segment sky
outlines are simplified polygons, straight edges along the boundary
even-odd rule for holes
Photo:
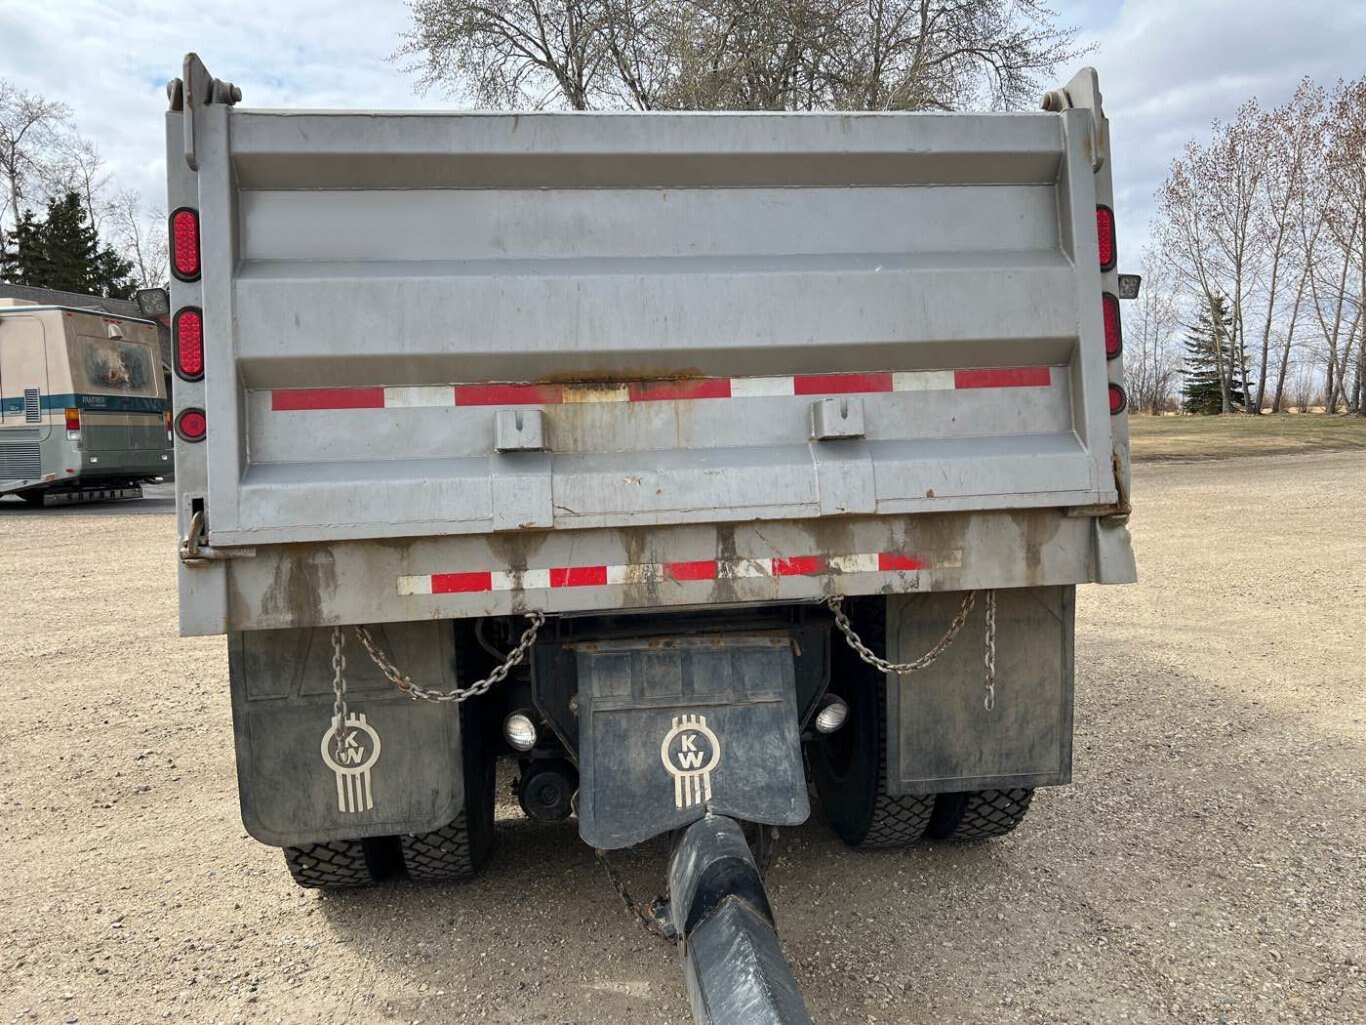
[[[232,0],[223,4],[192,0],[0,0],[0,76],[23,88],[69,104],[80,132],[95,140],[119,187],[136,187],[152,206],[163,206],[165,81],[177,75],[184,52],[197,50],[212,73],[242,87],[245,106],[313,108],[440,108],[458,105],[444,95],[415,93],[415,76],[391,58],[410,22],[403,0]],[[1080,42],[1094,48],[1082,61],[1097,67],[1111,132],[1122,269],[1134,269],[1147,236],[1153,193],[1186,140],[1206,135],[1212,119],[1229,118],[1240,103],[1254,94],[1267,106],[1283,102],[1304,75],[1325,83],[1366,73],[1366,3],[1336,0],[1053,0],[1063,22],[1080,29]]]

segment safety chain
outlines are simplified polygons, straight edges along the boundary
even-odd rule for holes
[[[609,881],[630,913],[636,918],[649,933],[671,944],[676,944],[678,940],[674,928],[664,917],[668,904],[668,897],[658,897],[649,907],[644,906],[631,895],[618,871],[611,861],[607,851],[603,849],[595,849],[595,855]]]
[[[900,664],[890,662],[878,656],[859,638],[843,608],[843,596],[830,596],[824,602],[833,612],[836,625],[844,635],[849,645],[863,661],[883,672],[903,675],[929,668],[948,648],[963,628],[975,604],[977,591],[968,591],[959,609],[944,634],[924,655],[912,662]],[[986,624],[985,629],[985,691],[984,706],[988,712],[994,710],[995,702],[996,620],[996,591],[992,589],[985,591]]]
[[[996,643],[996,593],[994,589],[986,591],[985,627],[984,680],[985,695],[984,700],[984,708],[989,712],[994,710],[995,703]]]
[[[353,630],[374,663],[395,687],[412,699],[459,703],[486,693],[508,676],[512,669],[523,662],[545,620],[544,613],[533,609],[523,613],[531,623],[522,634],[518,644],[488,676],[466,687],[447,691],[430,690],[422,687],[400,672],[366,628],[357,624]],[[344,629],[339,626],[332,629],[334,688],[333,726],[335,742],[339,745],[345,742],[346,728]]]

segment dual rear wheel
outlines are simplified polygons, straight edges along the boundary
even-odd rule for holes
[[[968,842],[1003,836],[1018,826],[1030,807],[1033,789],[985,790],[924,795],[891,796],[886,789],[886,758],[888,742],[885,675],[861,660],[848,645],[837,643],[831,649],[831,691],[847,702],[850,713],[843,728],[813,743],[809,752],[812,779],[831,828],[849,846],[874,849],[905,846],[922,839]],[[846,608],[860,636],[873,651],[885,657],[885,602],[883,598],[848,599]]]

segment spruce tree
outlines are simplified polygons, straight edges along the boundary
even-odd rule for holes
[[[0,260],[0,276],[14,284],[55,289],[110,298],[129,299],[136,288],[131,276],[132,264],[122,259],[111,246],[102,244],[94,227],[87,219],[84,203],[76,192],[68,192],[64,197],[48,200],[45,219],[39,221],[30,210],[23,213],[10,236]]]
[[[1245,384],[1239,375],[1237,361],[1232,358],[1233,317],[1224,296],[1215,296],[1212,304],[1201,310],[1195,323],[1189,326],[1185,342],[1186,351],[1182,408],[1185,413],[1205,415],[1220,414],[1223,410],[1223,397],[1216,355],[1217,350],[1230,377],[1230,398],[1235,410],[1245,407]],[[1217,336],[1215,329],[1216,318],[1219,325]]]

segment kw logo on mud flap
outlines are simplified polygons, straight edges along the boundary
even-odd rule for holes
[[[712,797],[711,773],[721,761],[721,747],[716,734],[708,727],[704,716],[692,714],[672,718],[672,727],[661,743],[661,758],[666,769],[674,778],[676,807],[680,809],[698,804]]]
[[[322,739],[321,752],[324,761],[336,776],[338,811],[348,813],[371,810],[374,804],[370,776],[370,771],[379,758],[381,747],[380,739],[375,729],[367,722],[364,714],[350,713],[345,720],[343,737],[339,742],[334,729],[330,724]]]

